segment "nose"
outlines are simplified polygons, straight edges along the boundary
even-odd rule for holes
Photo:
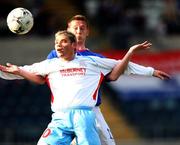
[[[61,50],[62,49],[62,45],[59,43],[60,44],[56,44],[56,46],[57,50]]]
[[[77,33],[81,33],[81,31],[80,27],[77,27],[77,31],[76,29]]]

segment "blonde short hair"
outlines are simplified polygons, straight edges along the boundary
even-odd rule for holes
[[[59,31],[55,33],[55,38],[56,38],[61,35],[64,35],[68,37],[71,42],[72,43],[76,42],[76,38],[74,34],[66,30],[61,30],[63,31]]]

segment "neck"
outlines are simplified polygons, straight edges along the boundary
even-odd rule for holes
[[[67,61],[65,62],[72,61],[75,57],[75,55],[71,55],[73,56],[65,57],[58,57],[63,61]]]
[[[76,49],[79,50],[87,50],[87,48],[86,48],[84,43],[77,43],[77,45]]]

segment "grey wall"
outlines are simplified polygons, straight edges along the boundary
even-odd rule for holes
[[[7,38],[5,39],[1,38],[0,41],[0,64],[4,64],[7,62],[8,62],[20,65],[26,64],[30,64],[34,62],[40,61],[45,59],[47,55],[50,51],[52,49],[54,49],[54,37],[43,38],[39,37],[27,37],[23,36],[23,37],[20,36],[16,38]]]

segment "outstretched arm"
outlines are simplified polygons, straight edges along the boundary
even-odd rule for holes
[[[3,78],[6,79],[21,79],[25,78],[26,79],[35,83],[41,84],[45,83],[45,81],[44,77],[38,75],[31,72],[26,71],[15,65],[8,63],[7,62],[6,66],[0,65],[0,71],[5,73],[6,75],[7,76]],[[22,76],[23,78],[19,77]]]
[[[166,79],[170,79],[171,78],[170,75],[160,70],[154,70],[153,75],[155,77],[157,77],[163,80]]]
[[[127,67],[132,55],[136,52],[140,50],[151,48],[150,47],[152,44],[147,41],[144,42],[133,46],[132,46],[126,54],[121,61],[120,60],[113,69],[110,74],[109,73],[106,79],[113,81],[117,80],[119,77],[119,76],[123,74]]]

